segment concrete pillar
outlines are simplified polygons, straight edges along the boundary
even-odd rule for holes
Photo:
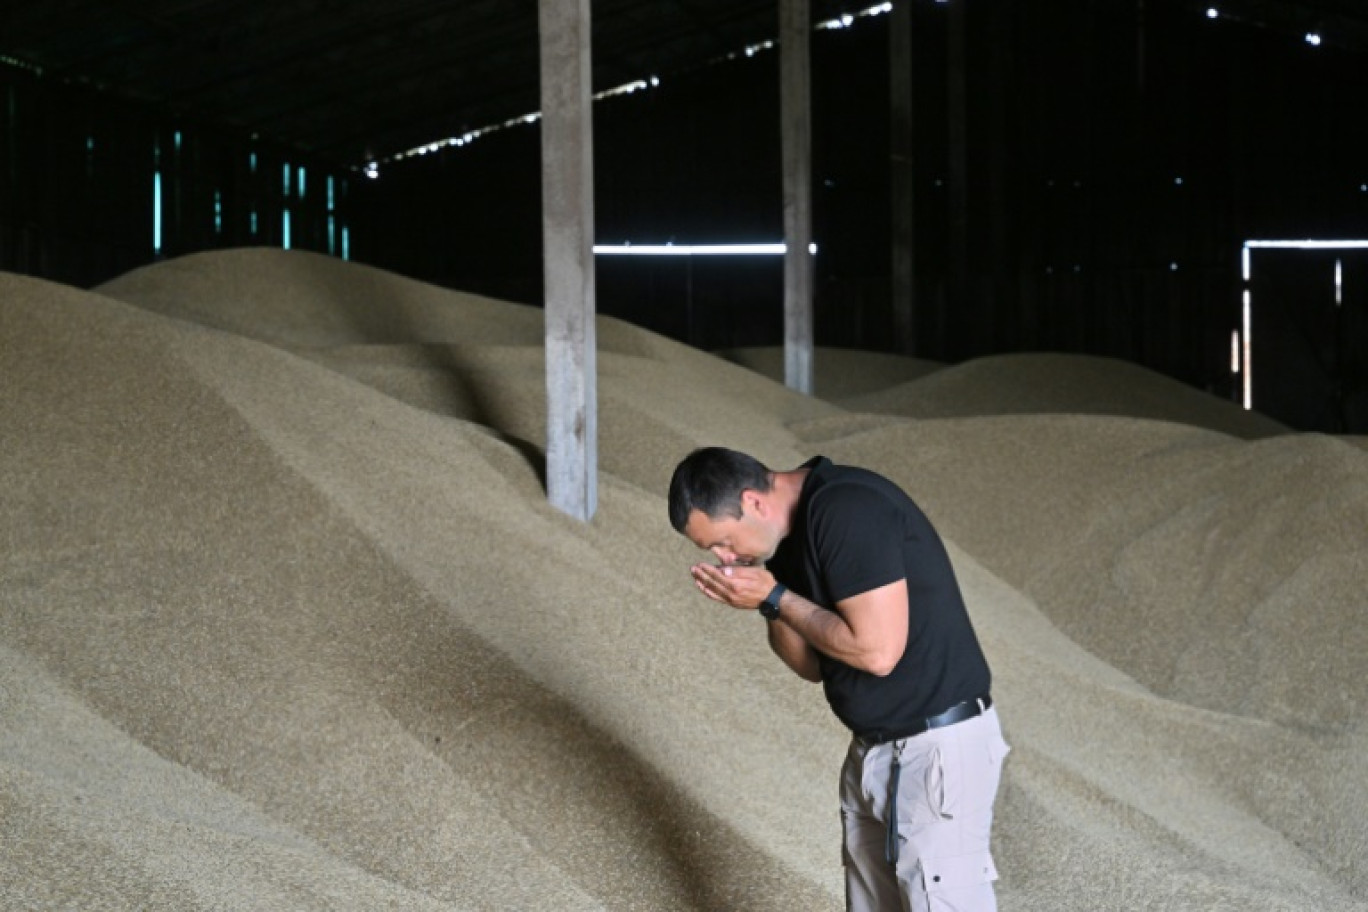
[[[589,0],[539,0],[546,365],[547,397],[547,483],[550,503],[564,512],[583,521],[592,518],[597,506],[597,434],[595,301],[591,61]]]
[[[891,222],[891,292],[895,349],[905,355],[916,355],[915,313],[916,309],[915,228],[915,187],[913,101],[912,0],[893,0],[889,23]]]
[[[785,384],[791,388],[807,394],[812,393],[813,326],[813,260],[810,251],[812,236],[810,69],[809,55],[811,24],[809,0],[779,0],[780,95],[783,172],[783,209],[786,250],[784,264]]]

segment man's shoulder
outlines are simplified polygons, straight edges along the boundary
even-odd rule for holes
[[[842,466],[833,464],[816,478],[807,497],[804,512],[811,524],[828,526],[845,518],[858,523],[882,517],[887,519],[916,524],[927,522],[925,515],[914,499],[897,483],[875,471],[854,466]]]
[[[813,468],[811,488],[813,496],[837,493],[843,496],[848,495],[860,496],[864,491],[881,496],[906,496],[896,484],[886,477],[872,470],[856,466],[834,464],[828,461]]]
[[[819,525],[838,521],[845,516],[854,521],[866,520],[878,515],[893,516],[910,506],[910,500],[896,485],[874,472],[854,467],[836,467],[841,470],[823,476],[813,487],[808,498],[806,512],[812,522]]]

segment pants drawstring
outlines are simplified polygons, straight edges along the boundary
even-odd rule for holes
[[[889,865],[896,865],[899,853],[897,802],[901,765],[900,757],[904,743],[900,741],[893,744],[893,754],[890,767],[888,807],[888,827],[885,856]]]

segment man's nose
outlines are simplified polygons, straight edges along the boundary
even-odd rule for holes
[[[735,553],[728,549],[720,547],[716,547],[711,550],[715,557],[723,564],[728,564],[733,562],[735,557]]]

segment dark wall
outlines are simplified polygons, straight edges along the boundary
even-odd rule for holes
[[[392,166],[382,165],[378,179],[363,179],[355,186],[353,216],[357,227],[352,250],[354,259],[433,283],[525,303],[542,303],[539,133],[533,127],[519,127],[489,134],[456,154],[429,154]]]
[[[0,269],[88,288],[155,260],[201,250],[243,246],[286,246],[303,249],[343,255],[350,231],[348,205],[351,172],[271,143],[116,99],[109,95],[47,79],[16,67],[0,67]]]

